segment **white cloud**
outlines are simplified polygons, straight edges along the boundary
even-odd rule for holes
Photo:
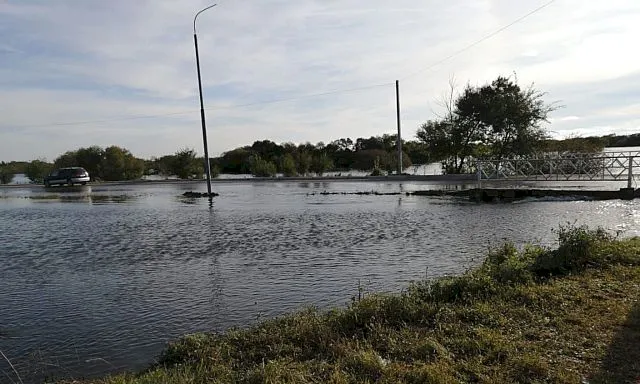
[[[447,89],[449,77],[454,74],[460,83],[480,84],[515,70],[522,85],[534,82],[549,94],[549,101],[561,99],[566,108],[555,113],[552,130],[561,135],[579,130],[600,134],[604,125],[613,132],[638,129],[638,96],[629,96],[633,83],[620,83],[619,77],[640,79],[640,71],[635,68],[640,54],[634,48],[634,37],[640,35],[640,4],[633,0],[611,0],[606,3],[560,0],[496,36],[431,69],[425,69],[546,2],[539,0],[426,1],[361,1],[272,0],[246,2],[224,1],[199,17],[198,28],[211,151],[217,153],[260,139],[313,142],[394,132],[395,124],[394,85],[288,102],[230,108],[235,105],[391,82],[400,77],[404,137],[412,137],[419,123],[433,116],[436,98]],[[185,146],[201,149],[192,30],[192,15],[208,3],[200,0],[112,1],[108,2],[59,0],[55,2],[35,1],[29,4],[11,1],[0,4],[0,32],[8,38],[0,46],[0,160],[52,157],[80,145],[124,145],[140,156],[161,155]],[[54,125],[50,123],[93,121],[133,115],[158,115],[193,110],[192,114],[76,125]],[[598,89],[611,89],[615,83],[615,105],[596,105],[606,101]]]

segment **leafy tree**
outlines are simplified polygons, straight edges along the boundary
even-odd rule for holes
[[[222,172],[234,174],[243,174],[250,173],[251,159],[254,153],[248,146],[243,148],[237,148],[231,151],[224,153],[222,157],[215,160],[219,163]]]
[[[34,160],[29,162],[25,170],[25,176],[29,179],[31,183],[41,183],[44,181],[44,177],[50,173],[54,165],[43,160]]]
[[[105,150],[98,146],[92,146],[87,148],[80,148],[75,151],[75,164],[66,166],[81,166],[88,172],[92,180],[98,178],[105,179],[102,170],[102,166],[105,165]]]
[[[58,157],[54,161],[54,168],[60,168],[78,166],[77,151],[68,151]]]
[[[0,162],[0,184],[10,184],[14,177],[14,172],[8,164],[4,162]]]
[[[164,176],[168,176],[173,174],[174,162],[175,155],[165,155],[161,157],[153,159],[153,166],[156,173]]]
[[[432,162],[432,160],[427,146],[423,142],[417,141],[407,141],[403,143],[403,149],[411,161],[412,164],[426,164]]]
[[[303,175],[307,175],[310,172],[313,159],[313,157],[311,153],[307,151],[302,151],[298,153],[297,160],[297,165],[298,163],[297,169],[299,173]]]
[[[542,142],[547,136],[541,123],[548,122],[547,115],[557,107],[545,103],[543,99],[544,93],[537,90],[532,85],[525,89],[521,88],[516,81],[509,78],[500,76],[490,84],[477,88],[467,86],[464,93],[456,102],[456,119],[467,126],[468,130],[476,129],[484,131],[486,135],[486,142],[491,148],[493,157],[503,158],[526,155],[533,153],[540,149]]]
[[[391,161],[391,155],[387,152],[381,149],[369,149],[367,150],[361,150],[356,152],[354,156],[354,160],[353,167],[354,169],[366,171],[374,169],[377,167],[381,169],[388,169],[388,165]]]
[[[354,148],[353,141],[349,138],[341,138],[343,139],[336,140],[328,144],[324,148],[324,152],[332,159],[334,166],[335,170],[346,170],[350,169],[352,164],[354,160]]]
[[[131,180],[138,179],[144,174],[144,161],[136,158],[126,149],[116,146],[110,146],[104,150],[104,161],[100,166],[102,169],[102,179],[112,181],[121,180]]]
[[[288,177],[292,177],[297,175],[297,172],[295,160],[291,154],[287,153],[282,157],[281,164],[281,169],[284,176]]]
[[[325,154],[318,154],[312,158],[310,170],[316,174],[316,175],[321,176],[327,171],[331,170],[333,167],[333,163],[331,159]]]
[[[253,153],[268,161],[274,162],[284,154],[283,147],[269,140],[263,140],[254,142],[250,149]]]
[[[217,178],[220,174],[221,173],[219,165],[210,160],[210,174],[211,178]]]
[[[251,174],[257,177],[272,177],[276,175],[277,171],[276,165],[272,162],[261,158],[261,157],[257,155],[252,158],[251,170]]]
[[[173,157],[171,165],[171,172],[179,178],[182,179],[187,179],[193,177],[198,178],[202,178],[204,170],[203,164],[205,160],[199,161],[194,150],[186,148],[177,151]]]
[[[390,173],[396,172],[397,170],[398,159],[397,152],[388,153],[387,162],[385,165],[386,170]],[[402,155],[402,166],[403,170],[411,166],[412,162],[408,155],[403,150]]]
[[[432,160],[442,161],[446,173],[461,173],[470,171],[472,167],[469,162],[474,158],[488,156],[501,158],[527,155],[541,149],[546,135],[541,123],[547,122],[547,114],[556,109],[554,105],[546,105],[543,99],[544,94],[536,90],[533,86],[523,90],[515,81],[505,77],[499,77],[491,83],[480,87],[467,86],[461,95],[455,94],[455,84],[450,82],[450,91],[441,104],[447,109],[445,115],[436,120],[426,122],[418,129],[417,138],[428,147]]]

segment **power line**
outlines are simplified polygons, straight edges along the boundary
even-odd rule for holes
[[[237,104],[226,106],[216,106],[205,108],[207,111],[235,109],[251,106],[272,104],[324,96],[335,94],[355,92],[365,90],[393,85],[393,82],[385,83],[346,89],[341,89],[292,97],[260,101],[242,104]],[[150,115],[142,115],[119,117],[82,121],[32,125],[26,125],[15,127],[21,129],[52,127],[69,126],[95,124],[99,124],[112,122],[145,119],[191,114],[197,114],[197,109],[169,113]]]
[[[359,91],[388,86],[393,85],[393,82],[389,82],[387,83],[382,83],[373,85],[354,88],[346,89],[341,89],[319,93],[310,94],[299,96],[294,97],[277,99],[262,101],[255,102],[244,104],[238,104],[224,107],[214,107],[206,108],[206,110],[215,110],[232,109],[245,107],[250,106],[262,105],[279,103],[283,102],[300,100],[310,98],[325,96],[335,94],[356,92]]]
[[[443,59],[436,62],[428,66],[406,76],[400,79],[403,80],[412,77],[423,72],[431,69],[447,61],[495,36],[526,19],[534,14],[539,12],[549,6],[557,0],[551,0],[546,3],[538,7],[517,19],[510,23],[498,29],[476,41],[457,51],[448,56]]]
[[[336,94],[356,92],[365,90],[394,85],[394,81],[372,85],[345,89],[340,89],[329,91],[285,98],[276,99],[226,106],[210,107],[205,109],[210,111],[217,110],[223,110],[240,108],[252,106],[272,104],[299,100]],[[486,41],[535,14],[557,1],[551,0],[546,3],[534,9],[521,17],[474,42],[444,58],[428,66],[399,79],[404,80],[431,69]],[[149,119],[190,114],[198,112],[195,109],[162,114],[129,116],[83,121],[18,126],[14,128],[21,129],[84,125],[144,119]]]

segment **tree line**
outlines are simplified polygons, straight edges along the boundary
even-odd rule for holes
[[[460,93],[452,81],[446,95],[439,101],[445,112],[417,128],[415,140],[403,140],[402,166],[406,168],[412,165],[440,162],[444,173],[465,173],[474,171],[475,159],[523,157],[552,152],[599,152],[605,147],[640,146],[640,133],[626,136],[572,137],[561,140],[552,140],[544,126],[548,121],[548,114],[557,108],[557,104],[544,102],[544,94],[533,86],[521,87],[514,78],[500,76],[492,82],[479,86],[467,85]],[[214,177],[220,173],[233,174],[251,174],[259,177],[322,175],[328,171],[370,170],[374,175],[390,173],[397,168],[396,135],[384,134],[367,138],[342,138],[326,143],[278,143],[268,140],[256,141],[252,144],[230,150],[219,157],[210,159],[211,172]],[[42,159],[25,162],[0,163],[0,183],[8,184],[16,173],[24,173],[33,183],[40,183],[52,169],[71,166],[82,166],[89,172],[93,180],[113,181],[138,179],[145,175],[176,176],[181,179],[202,178],[204,171],[204,158],[198,156],[193,149],[186,148],[158,158],[142,159],[136,157],[127,149],[116,146],[106,147],[92,146],[65,152],[50,163]]]

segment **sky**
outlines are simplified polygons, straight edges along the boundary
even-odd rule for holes
[[[553,137],[640,133],[640,53],[636,40],[640,33],[640,1],[632,0],[587,1],[583,0],[445,0],[219,0],[217,6],[199,15],[197,25],[209,148],[211,157],[264,138],[278,142],[328,142],[344,137],[365,137],[396,132],[395,80],[399,80],[403,137],[411,140],[420,124],[441,114],[439,102],[453,77],[460,91],[466,84],[482,85],[500,76],[517,76],[518,82],[546,92],[545,100],[563,106],[551,114],[547,128]],[[81,147],[119,145],[144,158],[169,154],[186,147],[203,153],[193,35],[193,15],[212,3],[206,0],[0,0],[0,161],[54,159],[61,153]],[[541,7],[545,7],[477,44],[482,39]]]

